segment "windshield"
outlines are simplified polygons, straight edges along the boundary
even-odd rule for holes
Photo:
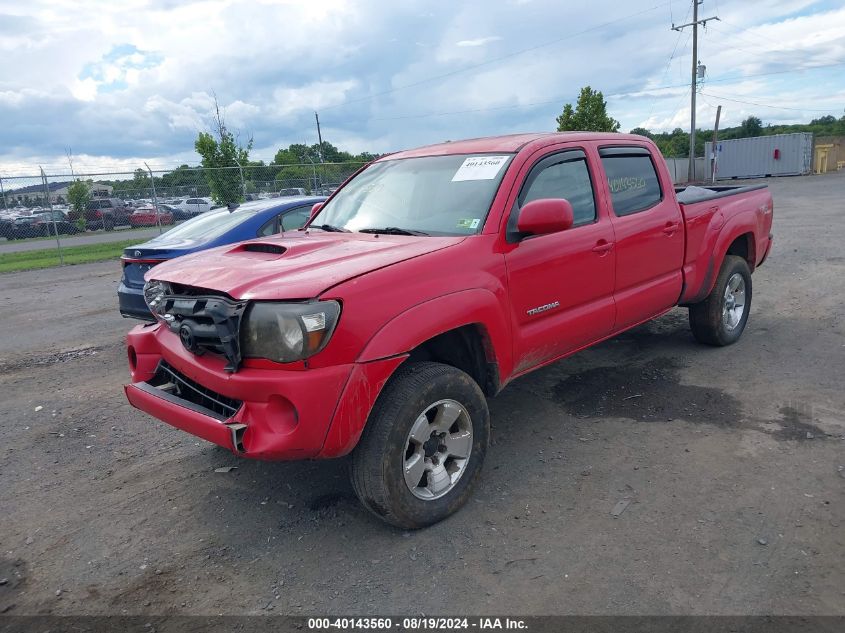
[[[152,243],[160,240],[169,242],[174,239],[181,239],[203,241],[214,239],[220,236],[232,228],[255,214],[256,210],[248,210],[229,212],[226,210],[222,211],[209,212],[186,221],[180,225],[170,230],[149,242]],[[155,209],[149,209],[148,213],[155,213]]]
[[[313,223],[315,227],[327,225],[352,231],[389,228],[423,232],[430,235],[468,235],[477,233],[481,230],[493,199],[512,155],[449,155],[391,160],[375,163],[367,168],[348,183],[323,207]]]

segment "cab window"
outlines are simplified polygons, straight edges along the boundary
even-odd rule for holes
[[[644,148],[602,148],[599,153],[607,178],[614,213],[618,218],[647,210],[662,200],[662,192],[657,174],[649,152]]]
[[[523,185],[508,223],[508,235],[518,236],[516,227],[519,209],[530,201],[540,199],[565,199],[572,205],[574,219],[573,228],[595,222],[597,215],[593,187],[585,153],[580,150],[567,150],[542,159],[530,171]]]

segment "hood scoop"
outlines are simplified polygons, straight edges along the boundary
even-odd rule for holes
[[[283,246],[275,243],[259,242],[247,242],[238,245],[226,253],[229,255],[247,256],[259,259],[269,260],[278,258],[285,253],[287,249]]]

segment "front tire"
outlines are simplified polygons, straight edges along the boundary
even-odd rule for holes
[[[351,479],[354,490],[365,507],[385,521],[400,528],[415,529],[434,524],[459,510],[468,499],[480,474],[490,437],[489,413],[484,395],[476,382],[463,371],[441,363],[419,362],[401,366],[382,392],[372,410],[360,441],[353,454],[351,464]]]
[[[716,346],[725,346],[735,343],[741,336],[747,323],[750,311],[752,295],[752,287],[751,272],[744,258],[727,254],[714,286],[707,298],[702,302],[689,306],[689,321],[692,332],[697,341],[704,344]]]

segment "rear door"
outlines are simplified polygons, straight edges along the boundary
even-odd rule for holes
[[[679,206],[671,192],[664,191],[653,157],[645,146],[600,147],[599,156],[606,176],[604,183],[611,208],[611,218],[615,235],[616,267],[614,294],[616,306],[616,329],[622,329],[648,319],[675,305],[681,294],[684,251],[684,228]]]
[[[615,263],[613,227],[605,209],[595,197],[593,183],[597,165],[591,165],[583,149],[569,149],[544,155],[529,168],[509,217],[505,257],[514,328],[514,352],[517,372],[524,371],[584,346],[610,333],[614,324],[613,284]],[[541,198],[565,198],[573,205],[575,223],[571,229],[552,234],[523,237],[515,231],[519,209],[529,201]]]

